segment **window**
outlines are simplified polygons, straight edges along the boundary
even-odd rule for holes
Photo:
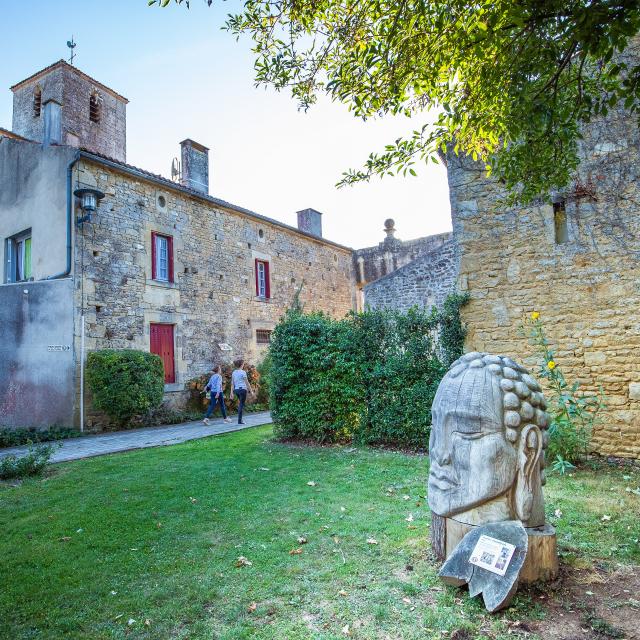
[[[173,237],[152,232],[152,279],[163,282],[174,282],[173,267]]]
[[[256,329],[256,338],[257,344],[261,345],[265,345],[270,344],[272,331],[270,330]]]
[[[258,297],[267,299],[270,298],[270,286],[269,265],[268,261],[256,259],[255,264],[256,288],[256,294]]]
[[[569,241],[567,218],[565,205],[565,201],[561,200],[553,203],[554,219],[555,241],[556,244],[563,244]]]
[[[162,359],[164,371],[164,380],[165,384],[175,383],[174,335],[174,325],[168,324],[162,324],[150,323],[150,352],[156,354]]]
[[[6,282],[18,282],[32,279],[32,244],[31,231],[29,230],[6,240]]]
[[[39,117],[41,114],[42,97],[42,93],[40,87],[36,87],[34,91],[33,102],[33,113],[34,117]]]
[[[93,94],[90,96],[89,107],[89,118],[91,122],[98,123],[100,122],[100,109],[99,98],[97,94]]]

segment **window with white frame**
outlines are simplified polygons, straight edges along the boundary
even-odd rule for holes
[[[152,279],[163,282],[173,282],[173,239],[171,236],[163,235],[154,232],[152,235]]]
[[[30,280],[32,277],[32,245],[31,230],[28,230],[7,239],[5,243],[6,266],[5,277],[5,282],[18,282]]]
[[[255,264],[256,290],[256,295],[261,298],[266,299],[270,299],[270,285],[269,262],[265,260],[256,259]]]

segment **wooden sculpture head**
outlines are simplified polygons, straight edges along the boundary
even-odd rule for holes
[[[439,385],[432,407],[433,423],[429,445],[430,469],[428,488],[429,505],[433,513],[473,525],[506,520],[521,520],[525,527],[544,526],[544,507],[542,489],[544,482],[544,451],[548,438],[545,432],[548,422],[545,402],[539,385],[526,369],[506,357],[474,352],[465,355],[453,364]]]

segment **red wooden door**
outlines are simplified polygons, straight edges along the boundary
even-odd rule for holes
[[[174,326],[169,324],[162,324],[150,323],[150,352],[159,355],[163,361],[165,377],[165,383],[175,383],[174,344]]]

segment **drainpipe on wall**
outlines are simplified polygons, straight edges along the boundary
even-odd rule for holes
[[[66,277],[70,274],[72,266],[72,243],[73,221],[73,207],[74,197],[72,191],[72,177],[73,169],[80,157],[80,152],[77,151],[67,167],[66,181],[67,189],[67,234],[66,257],[66,267],[65,271],[59,273],[46,278],[47,280],[58,279]]]

